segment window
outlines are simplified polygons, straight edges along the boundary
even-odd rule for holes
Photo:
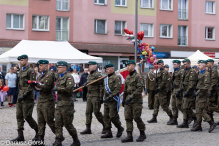
[[[181,46],[187,46],[187,26],[178,26],[178,45]]]
[[[56,10],[61,11],[68,11],[69,9],[69,0],[56,0]]]
[[[6,14],[6,28],[9,29],[16,29],[20,30],[18,29],[23,30],[24,28],[24,15],[12,14]]]
[[[124,29],[126,26],[126,22],[124,21],[115,21],[115,35],[123,35],[124,33]]]
[[[141,0],[140,7],[143,8],[154,8],[154,0]]]
[[[127,0],[115,0],[115,6],[127,6]]]
[[[205,32],[205,39],[208,40],[215,40],[215,28],[213,27],[206,27]]]
[[[102,5],[106,5],[107,4],[107,0],[94,0],[94,4]]]
[[[144,37],[153,37],[153,24],[140,24],[140,30],[143,31],[144,31]]]
[[[68,41],[69,39],[69,18],[56,18],[56,40],[59,41]]]
[[[172,25],[160,25],[160,37],[165,38],[172,38]]]
[[[205,6],[205,13],[210,14],[215,14],[215,2],[213,1],[206,1]]]
[[[178,19],[185,20],[189,19],[188,18],[188,0],[178,0]]]
[[[160,9],[163,10],[173,10],[173,1],[171,0],[160,0]]]
[[[107,28],[106,24],[106,20],[95,20],[95,33],[100,34],[106,34],[106,29],[107,31],[106,27]]]
[[[49,16],[33,16],[32,19],[32,30],[45,31],[49,31]]]

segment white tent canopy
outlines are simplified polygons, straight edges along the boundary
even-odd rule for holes
[[[190,58],[191,64],[192,65],[197,65],[198,60],[205,60],[212,59],[216,62],[215,63],[219,61],[219,59],[214,59],[206,55],[198,50],[195,52],[195,53],[188,57],[189,60]]]
[[[87,63],[90,61],[95,61],[98,63],[102,63],[103,61],[101,57],[97,57],[91,56],[81,52],[72,46],[70,43],[66,42],[46,41],[35,41],[23,40],[20,42],[13,48],[0,56],[0,63],[8,63],[13,62],[11,63],[16,63],[18,62],[17,57],[24,54],[28,55],[28,62],[31,63],[37,63],[37,61],[41,59],[45,59],[49,61],[51,63],[55,63],[59,61],[65,61],[69,63]]]

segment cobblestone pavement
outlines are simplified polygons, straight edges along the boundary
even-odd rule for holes
[[[120,140],[126,136],[126,132],[125,131],[120,139],[115,137],[117,130],[113,125],[112,129],[114,137],[111,139],[100,139],[102,128],[101,124],[97,120],[93,114],[92,126],[91,126],[93,134],[89,135],[80,135],[79,132],[85,129],[85,116],[86,102],[82,102],[80,98],[78,102],[75,102],[75,108],[74,121],[73,123],[77,130],[82,146],[119,146],[126,145],[135,146],[140,145],[144,146],[148,145],[153,146],[182,146],[191,145],[204,146],[209,145],[214,146],[218,145],[219,141],[219,128],[216,128],[212,133],[208,133],[209,124],[205,122],[202,122],[203,132],[190,132],[191,124],[189,129],[179,129],[174,126],[167,126],[166,123],[169,119],[169,118],[161,108],[158,117],[158,123],[154,124],[149,124],[145,121],[151,119],[153,111],[148,109],[147,104],[147,98],[144,98],[143,110],[142,114],[142,118],[146,125],[146,129],[147,139],[142,143],[133,142],[124,144]],[[0,111],[0,145],[7,145],[2,143],[14,138],[17,137],[16,111],[15,107],[8,107],[6,101],[4,107]],[[55,136],[47,125],[45,139],[45,143],[47,146],[51,146],[55,139]],[[31,140],[34,136],[34,129],[33,131],[25,121],[25,128],[24,132],[25,140],[27,141]],[[65,140],[63,143],[64,146],[68,146],[72,144],[72,139],[69,135],[65,128],[63,129]],[[124,127],[126,126],[124,116],[124,109],[122,106],[119,113],[122,124]],[[136,124],[134,121],[134,133],[133,131],[134,141],[139,136],[139,132],[136,126]],[[33,114],[34,119],[37,119],[36,110],[36,106],[35,106]],[[178,121],[180,125],[182,122],[182,113],[180,113]],[[219,121],[219,114],[215,113],[215,121]],[[101,110],[103,113],[103,104]]]

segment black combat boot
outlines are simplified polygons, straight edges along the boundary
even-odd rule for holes
[[[133,139],[132,132],[130,131],[127,132],[127,137],[126,138],[121,140],[122,143],[131,142],[133,142]]]
[[[62,142],[60,138],[56,138],[55,143],[54,141],[53,146],[62,146]]]
[[[192,123],[191,122],[194,120],[192,119],[194,118],[190,117],[189,116],[188,125]]]
[[[178,125],[177,117],[173,117],[173,119],[171,123],[169,124],[174,125]]]
[[[92,125],[88,124],[87,123],[86,128],[84,131],[80,132],[80,134],[92,134],[91,130],[91,126]]]
[[[44,141],[44,136],[41,136],[39,135],[37,140],[35,141],[34,142],[31,146],[45,146]]]
[[[173,118],[172,114],[170,117],[169,115],[169,122],[168,120],[167,125],[172,125]]]
[[[211,120],[209,123],[210,127],[208,132],[210,133],[214,130],[217,125],[216,123],[215,123]]]
[[[34,139],[33,137],[32,141],[37,141],[38,139],[38,128],[36,129],[34,129],[36,133]]]
[[[214,122],[213,113],[208,113],[208,114],[213,122]]]
[[[188,120],[183,120],[183,123],[177,126],[177,128],[189,128],[188,124]]]
[[[112,132],[110,127],[109,129],[106,129],[106,131],[105,135],[102,135],[101,138],[113,138]]]
[[[197,123],[197,118],[195,117],[194,116],[193,121],[194,119],[193,128],[196,127]]]
[[[25,141],[23,133],[23,130],[18,130],[18,137],[14,139],[13,139],[9,141],[16,142],[20,142]]]
[[[197,131],[202,131],[201,122],[198,122],[196,126],[195,127],[190,130],[194,132]]]
[[[147,121],[149,123],[157,123],[157,116],[153,115],[152,119]]]
[[[81,145],[79,140],[77,134],[73,136],[73,144],[72,142],[71,146],[80,146]]]
[[[123,133],[124,129],[125,128],[122,127],[118,128],[118,129],[116,137],[118,138],[121,137],[122,133]]]
[[[136,142],[141,142],[145,140],[146,138],[146,136],[145,132],[140,130],[140,135],[138,139],[136,139]]]

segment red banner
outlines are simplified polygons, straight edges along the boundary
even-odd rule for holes
[[[210,57],[215,58],[215,52],[204,52],[204,54]]]

